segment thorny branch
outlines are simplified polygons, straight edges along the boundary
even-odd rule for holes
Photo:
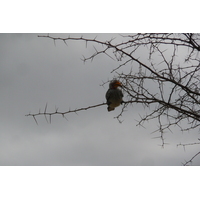
[[[200,154],[200,151],[194,155],[190,160],[185,162],[184,164],[183,162],[183,166],[186,166],[190,163],[192,163],[193,159]]]
[[[54,115],[62,115],[62,117],[66,119],[65,115],[71,113],[75,113],[86,110],[93,108],[99,107],[101,106],[108,105],[105,103],[100,103],[102,104],[98,104],[86,107],[70,110],[69,108],[69,110],[64,112],[58,111],[58,107],[54,112],[47,112],[47,103],[44,110],[45,111],[41,112],[40,109],[38,113],[30,113],[24,116],[29,116],[33,117],[37,125],[38,125],[38,123],[36,119],[36,116],[45,116],[45,118],[47,122],[51,123],[51,117]],[[124,110],[124,108],[130,103],[134,103],[131,101],[123,101],[124,105],[122,109],[122,112],[115,118],[117,118],[119,122],[121,122],[119,118],[122,114]],[[49,121],[48,121],[47,116],[49,117]]]
[[[61,40],[67,45],[68,41],[85,41],[87,49],[90,44],[95,45],[93,54],[83,58],[84,62],[91,60],[100,55],[103,54],[116,61],[119,65],[111,71],[117,73],[117,77],[123,84],[123,88],[126,94],[127,102],[122,106],[122,110],[116,118],[121,122],[120,118],[127,107],[132,104],[136,103],[142,105],[145,110],[149,108],[149,112],[139,120],[138,125],[142,125],[149,120],[158,120],[158,129],[163,147],[164,145],[164,133],[166,129],[171,131],[171,126],[177,126],[183,131],[188,131],[194,129],[199,128],[200,124],[200,58],[199,54],[200,50],[200,34],[186,33],[182,34],[146,33],[140,34],[122,35],[117,38],[103,41],[96,38],[76,37],[69,36],[64,38],[58,37],[54,37],[49,35],[39,36],[37,37],[49,38],[55,42]],[[62,112],[47,113],[46,110],[42,113],[32,114],[26,115],[33,117],[37,124],[36,116],[41,115],[49,115],[50,119],[53,114],[60,114],[64,117],[68,113],[81,111],[104,105],[104,103],[93,106]],[[182,122],[186,122],[184,127],[179,124]]]
[[[37,125],[38,123],[36,119],[36,116],[42,115],[45,116],[45,118],[48,123],[47,117],[46,119],[46,116],[49,116],[49,121],[51,124],[51,116],[54,115],[62,115],[64,119],[65,118],[66,120],[65,115],[71,113],[76,113],[80,111],[86,110],[97,107],[104,105],[106,105],[106,103],[103,103],[95,105],[82,108],[72,110],[68,109],[70,110],[63,112],[58,111],[58,110],[57,108],[55,112],[49,112],[45,111],[47,110],[47,103],[44,110],[44,112],[40,112],[40,109],[38,113],[32,114],[30,113],[25,116],[32,116],[34,119],[36,123]]]
[[[194,143],[181,144],[183,143],[177,144],[177,148],[179,146],[183,146],[183,147],[185,151],[185,146],[197,145],[200,144],[200,142],[192,142]],[[198,138],[198,140],[199,140],[199,139]]]

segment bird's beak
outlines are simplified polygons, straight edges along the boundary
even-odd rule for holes
[[[122,83],[121,82],[117,82],[117,85],[121,87],[122,87]]]

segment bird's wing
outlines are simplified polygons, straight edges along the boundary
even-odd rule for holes
[[[105,96],[107,101],[107,105],[109,103],[109,99],[111,94],[111,90],[109,88],[108,91],[107,91]]]
[[[120,96],[123,97],[124,96],[121,90],[119,90],[120,92]]]

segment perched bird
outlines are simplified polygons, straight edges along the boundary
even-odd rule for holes
[[[115,107],[119,106],[123,101],[122,98],[123,98],[123,94],[121,90],[117,88],[119,87],[118,86],[122,87],[121,81],[120,83],[118,80],[114,80],[110,82],[108,91],[107,91],[105,96],[106,98],[108,107],[107,108],[108,111],[111,111],[115,109]]]

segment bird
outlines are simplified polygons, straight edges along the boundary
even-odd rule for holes
[[[110,82],[108,91],[107,91],[105,96],[106,98],[108,107],[107,108],[108,112],[112,111],[121,104],[123,103],[123,94],[121,90],[119,89],[118,88],[118,87],[122,87],[122,86],[121,82],[117,80],[114,80]]]

